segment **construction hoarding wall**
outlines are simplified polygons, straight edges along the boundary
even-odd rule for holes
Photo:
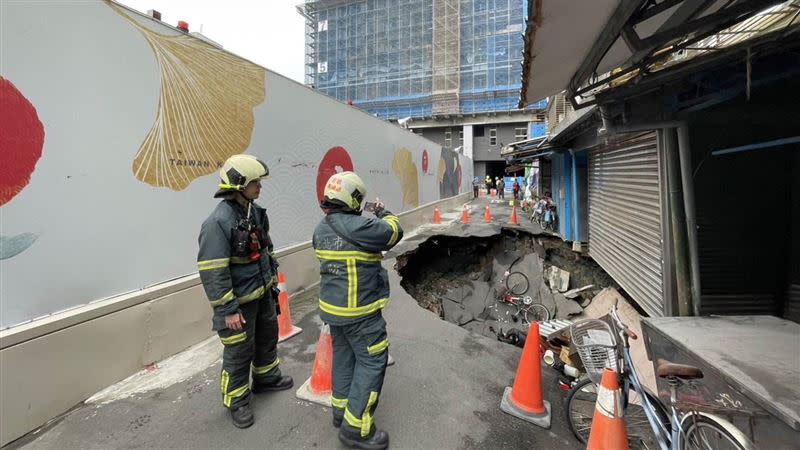
[[[278,248],[309,240],[321,214],[318,203],[324,182],[336,171],[355,170],[368,183],[368,198],[379,197],[395,213],[466,191],[472,176],[472,161],[427,140],[343,104],[194,37],[115,4],[98,0],[81,2],[0,2],[0,40],[3,137],[0,143],[0,329],[97,300],[137,290],[195,272],[198,230],[217,201],[211,197],[218,184],[217,169],[226,158],[237,153],[254,154],[271,168],[259,202],[269,210],[273,238]]]

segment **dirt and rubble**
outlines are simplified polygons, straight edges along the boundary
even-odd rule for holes
[[[504,228],[493,235],[478,237],[462,237],[443,235],[431,236],[416,248],[397,257],[397,268],[402,278],[401,285],[421,306],[448,321],[474,332],[493,338],[499,333],[506,334],[512,329],[526,331],[528,326],[522,315],[517,314],[517,307],[498,300],[496,288],[502,291],[505,271],[522,272],[529,279],[529,287],[523,295],[530,296],[533,302],[543,304],[548,310],[551,318],[566,319],[581,313],[595,295],[606,287],[618,287],[611,277],[591,259],[572,250],[570,245],[555,237],[531,234],[523,231]]]

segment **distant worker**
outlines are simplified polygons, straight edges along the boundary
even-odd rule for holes
[[[498,178],[497,181],[497,191],[500,199],[504,199],[504,195],[505,183],[503,178]]]
[[[479,192],[481,181],[479,176],[474,176],[472,183],[473,189],[473,198],[478,198],[479,196]]]
[[[512,185],[514,200],[518,200],[519,198],[520,186],[516,176]]]
[[[324,189],[324,198],[321,204],[325,217],[315,229],[312,242],[319,260],[321,276],[319,302],[321,320],[330,326],[333,349],[332,388],[333,425],[340,428],[339,440],[349,447],[367,449],[386,449],[389,444],[389,434],[375,426],[373,419],[382,387],[388,359],[388,338],[382,310],[390,299],[387,272],[381,265],[382,251],[392,249],[404,235],[397,216],[386,210],[380,201],[365,204],[367,211],[371,209],[377,218],[362,217],[362,203],[366,194],[366,186],[359,176],[352,172],[343,172],[331,176]]]
[[[491,178],[488,174],[485,179],[485,183],[487,194],[488,196],[491,192],[491,188],[493,187]]]
[[[278,331],[276,299],[277,295],[276,280],[278,264],[272,254],[273,246],[269,233],[269,221],[265,210],[253,202],[260,196],[261,180],[269,174],[266,164],[250,155],[234,155],[225,162],[220,171],[221,183],[214,197],[223,199],[202,225],[199,238],[198,268],[203,287],[213,309],[212,327],[218,334],[224,346],[221,377],[222,404],[230,410],[234,426],[245,429],[254,423],[254,417],[250,406],[251,392],[256,393],[285,390],[293,387],[293,378],[281,374],[277,352]],[[251,371],[253,380],[250,386]]]

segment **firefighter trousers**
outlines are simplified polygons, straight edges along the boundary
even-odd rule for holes
[[[362,437],[368,437],[374,428],[373,418],[383,384],[388,357],[388,342],[385,321],[380,313],[352,324],[342,326],[330,325],[333,350],[332,387],[332,402],[334,418],[344,418],[342,426],[348,426],[359,431]]]
[[[269,384],[281,378],[279,366],[280,361],[277,354],[278,328],[275,299],[270,289],[263,297],[240,305],[240,311],[246,322],[240,332],[226,328],[217,332],[224,346],[220,386],[224,405],[229,408],[235,408],[250,403],[250,376],[252,371],[253,383]]]

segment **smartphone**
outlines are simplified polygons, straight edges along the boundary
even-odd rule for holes
[[[364,211],[369,212],[374,212],[376,208],[377,203],[375,202],[365,202],[364,205]]]

